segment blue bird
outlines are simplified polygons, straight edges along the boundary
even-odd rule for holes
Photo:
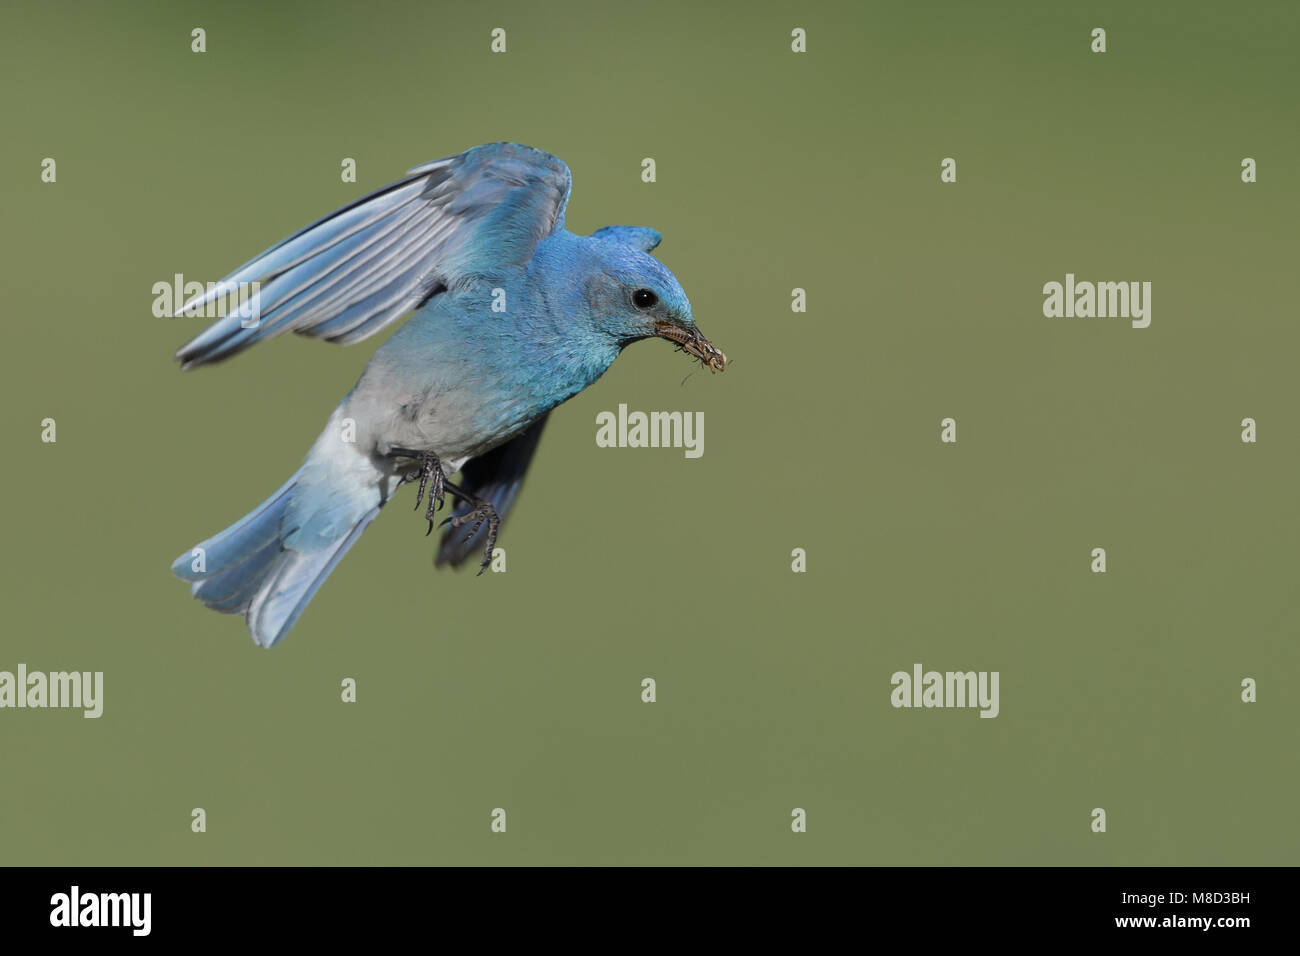
[[[204,605],[224,613],[242,613],[255,643],[268,648],[284,638],[334,567],[402,484],[417,481],[416,510],[427,495],[428,534],[447,495],[455,499],[435,563],[457,567],[482,545],[480,575],[490,562],[500,523],[515,500],[550,410],[597,381],[627,344],[650,337],[663,337],[718,372],[728,361],[696,328],[688,299],[672,273],[648,253],[660,243],[660,233],[644,227],[610,226],[582,238],[563,228],[572,177],[565,163],[542,150],[498,142],[415,167],[405,177],[291,235],[182,306],[176,314],[194,313],[235,287],[256,290],[243,309],[228,313],[175,353],[185,370],[212,363],[287,331],[351,345],[412,314],[374,354],[356,384],[337,407],[298,470],[273,495],[242,519],[178,557],[171,567]]]

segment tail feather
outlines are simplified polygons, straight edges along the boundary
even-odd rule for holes
[[[191,583],[191,593],[206,606],[221,613],[243,613],[253,639],[259,646],[274,647],[289,631],[327,577],[376,515],[400,479],[383,472],[354,446],[335,443],[328,427],[302,467],[276,493],[238,522],[178,557],[172,565],[173,573]]]
[[[264,646],[273,646],[292,628],[321,585],[379,511],[379,506],[375,506],[359,520],[345,537],[324,550],[306,553],[289,550],[283,552],[271,579],[261,586],[247,609],[248,626],[256,642]]]
[[[205,584],[212,583],[215,577],[225,571],[245,562],[251,553],[278,539],[280,521],[289,503],[289,497],[301,474],[299,470],[259,507],[229,527],[197,545],[189,552],[178,557],[172,564],[172,573],[184,580]],[[199,594],[200,588],[195,586],[192,593]]]
[[[192,593],[208,607],[223,613],[245,613],[266,577],[279,557],[282,549],[277,539],[270,541],[259,550],[251,552],[246,559],[192,586]]]

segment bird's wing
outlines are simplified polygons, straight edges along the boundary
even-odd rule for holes
[[[458,484],[464,491],[490,501],[503,522],[521,487],[525,474],[540,440],[540,435],[547,418],[548,412],[514,438],[484,455],[472,459],[463,467]],[[464,528],[447,527],[443,534],[435,563],[439,567],[448,564],[458,568],[469,556],[480,554],[485,545],[486,524],[466,540]],[[458,501],[452,516],[462,515],[470,511],[470,505]]]
[[[661,234],[653,228],[621,225],[614,225],[601,228],[592,234],[592,238],[624,244],[648,253],[658,246],[662,240]]]
[[[540,239],[562,228],[572,179],[564,162],[543,151],[512,143],[495,143],[416,167],[404,178],[337,211],[275,245],[178,309],[177,316],[237,300],[248,302],[244,309],[233,308],[175,354],[186,369],[227,357],[255,343],[287,331],[347,344],[364,339],[410,312],[438,290],[475,276],[492,276],[511,266],[528,264]]]

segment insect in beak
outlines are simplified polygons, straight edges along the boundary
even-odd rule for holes
[[[681,349],[699,360],[712,371],[720,372],[725,370],[727,363],[727,356],[708,340],[694,327],[689,328],[666,321],[660,320],[655,323],[655,334],[677,344]]]

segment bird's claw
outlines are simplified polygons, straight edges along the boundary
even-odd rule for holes
[[[446,518],[441,523],[439,527],[449,525],[453,528],[459,528],[473,522],[464,540],[469,542],[486,521],[487,525],[486,543],[484,554],[478,574],[481,575],[490,565],[500,526],[500,519],[494,507],[489,501],[479,499],[470,510],[463,514]]]
[[[463,514],[449,517],[440,524],[458,528],[473,523],[464,540],[468,541],[487,523],[487,540],[479,575],[489,568],[500,526],[500,517],[491,503],[475,496],[447,481],[440,461],[432,452],[393,447],[386,453],[392,457],[419,461],[419,469],[403,475],[405,481],[419,481],[415,506],[417,511],[428,490],[428,505],[424,516],[428,522],[427,537],[433,530],[436,511],[443,507],[448,492],[472,506]]]
[[[407,481],[419,480],[414,508],[418,511],[428,489],[428,503],[425,517],[428,522],[426,536],[432,532],[436,511],[443,507],[445,500],[445,477],[440,460],[431,453],[425,452],[419,455],[420,466],[418,470],[405,475]]]

